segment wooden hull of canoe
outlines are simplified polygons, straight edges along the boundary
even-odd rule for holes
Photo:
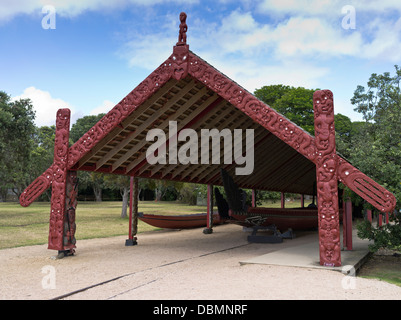
[[[174,229],[187,229],[192,228],[207,227],[207,214],[174,215],[160,215],[144,214],[140,213],[138,216],[139,219],[144,222],[155,227],[161,228]],[[218,214],[213,214],[213,225],[220,224],[220,218]]]
[[[270,208],[251,208],[248,208],[247,215],[239,215],[231,214],[231,216],[238,224],[249,227],[254,226],[250,221],[253,219],[258,220],[258,217],[265,219],[261,226],[269,226],[273,224],[282,232],[284,232],[290,228],[293,230],[306,230],[316,228],[318,227],[318,213],[317,209],[292,209]]]

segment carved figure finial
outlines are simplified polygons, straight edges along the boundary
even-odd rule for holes
[[[185,45],[186,43],[187,38],[186,33],[188,28],[186,22],[186,20],[187,16],[185,12],[181,12],[179,17],[180,19],[179,32],[178,41],[176,45]]]

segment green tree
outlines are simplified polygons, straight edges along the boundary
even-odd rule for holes
[[[35,132],[33,138],[33,146],[31,152],[31,166],[30,171],[31,181],[32,181],[42,174],[53,162],[54,154],[55,127],[54,125],[52,126],[43,126],[39,128],[35,127]],[[44,193],[44,198],[50,201],[51,197],[51,190],[49,189]]]
[[[354,147],[351,153],[352,162],[367,174],[387,188],[396,195],[399,208],[401,200],[401,97],[400,87],[401,71],[395,65],[396,73],[393,77],[387,72],[382,75],[372,74],[368,82],[368,89],[358,85],[351,102],[355,106],[355,110],[362,113],[366,121],[365,125],[359,127],[359,133],[353,140]]]
[[[117,175],[113,175],[109,174],[111,175],[105,175],[104,178],[104,185],[110,189],[119,190],[122,197],[123,202],[122,205],[121,218],[123,218],[127,217],[127,210],[129,202],[130,186],[130,178],[129,176]]]
[[[352,148],[352,139],[359,134],[358,123],[351,122],[350,118],[344,115],[340,114],[335,114],[335,121],[336,143],[336,150],[345,158],[349,159],[350,155],[350,152]]]
[[[77,120],[72,126],[70,132],[70,138],[74,144],[77,141],[86,133],[106,114],[102,113],[101,113],[97,115],[90,115],[77,119]]]
[[[353,147],[349,153],[353,164],[376,181],[385,187],[394,194],[397,200],[397,210],[401,209],[401,93],[400,89],[401,71],[398,66],[395,66],[395,75],[391,76],[388,71],[380,75],[373,73],[367,84],[367,89],[362,86],[358,86],[351,101],[356,111],[361,112],[366,123],[358,127],[359,133],[352,141]],[[378,242],[381,246],[400,247],[401,241],[401,233],[393,232],[400,229],[400,216],[396,215],[391,215],[395,223],[377,229],[373,228],[360,230],[360,234],[367,238],[375,240],[374,250],[378,249]]]
[[[80,182],[79,187],[80,190],[86,189],[88,187],[92,188],[95,198],[95,200],[99,202],[102,201],[102,191],[105,186],[104,176],[102,173],[94,172],[88,172],[78,171],[78,177]],[[70,140],[74,143],[77,141],[97,123],[104,115],[103,113],[96,115],[91,115],[80,118],[72,125],[70,132]]]
[[[4,92],[0,90],[0,186],[2,195],[6,194],[7,190],[10,189],[19,197],[21,193],[29,184],[32,180],[31,173],[31,169],[34,164],[31,160],[31,153],[34,145],[33,140],[35,132],[35,123],[34,125],[35,113],[33,107],[29,99],[21,99],[17,101],[11,101],[11,97]]]
[[[282,85],[271,85],[269,86],[264,86],[260,89],[256,89],[254,93],[257,98],[261,100],[292,121],[313,135],[314,133],[313,95],[317,89],[308,89],[301,87],[294,87]]]
[[[314,122],[313,99],[313,94],[317,89],[308,89],[301,87],[294,87],[282,85],[278,85],[264,86],[254,92],[255,96],[269,105],[305,130],[314,135]],[[338,151],[347,158],[351,147],[351,137],[353,133],[353,124],[347,116],[340,114],[335,114],[335,125],[337,145],[337,151]]]
[[[95,201],[100,202],[102,201],[102,194],[104,187],[105,189],[104,175],[103,173],[95,172],[78,171],[79,187],[80,191],[89,187],[92,188],[94,196],[95,196]]]

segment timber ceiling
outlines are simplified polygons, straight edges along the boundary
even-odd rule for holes
[[[309,194],[313,194],[314,183],[316,179],[316,165],[296,151],[234,106],[191,76],[187,77],[179,81],[171,79],[135,110],[104,138],[71,169],[78,170],[96,171],[105,173],[133,175],[147,178],[173,180],[205,184],[223,185],[220,175],[220,168],[224,168],[233,178],[240,187],[274,191]],[[231,130],[242,129],[244,156],[246,151],[245,136],[245,129],[254,129],[254,169],[252,175],[235,175],[235,168],[244,167],[233,160],[232,164],[224,164],[224,143],[220,142],[220,164],[201,164],[201,129],[214,129],[222,130],[226,128]],[[146,136],[149,130],[155,128],[164,130],[168,141],[169,135],[169,121],[177,121],[178,131],[188,128],[194,129],[198,135],[198,164],[150,164],[146,158],[146,151],[155,141],[146,141]],[[177,150],[187,142],[178,142]],[[212,151],[211,142],[208,151]],[[209,154],[210,162],[213,155]]]

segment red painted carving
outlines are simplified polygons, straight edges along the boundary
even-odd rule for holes
[[[320,264],[328,266],[341,266],[339,214],[337,171],[337,159],[335,141],[334,114],[333,105],[333,95],[331,91],[327,90],[319,90],[314,93],[313,101],[314,107],[315,129],[316,163],[318,212],[319,232]]]
[[[186,22],[187,16],[185,12],[181,12],[179,18],[180,18],[180,22],[179,31],[178,41],[176,45],[178,46],[182,45],[186,45],[187,38],[186,33],[188,29]]]
[[[315,162],[316,150],[313,136],[294,124],[258,99],[250,93],[228,78],[215,69],[202,59],[190,52],[189,55],[189,66],[188,70],[189,74],[196,78],[246,114],[296,150],[310,160]]]
[[[354,167],[346,161],[340,157],[338,157],[338,175],[339,181],[343,183],[352,190],[360,196],[382,212],[393,212],[395,208],[396,204],[396,199],[393,194],[388,191],[380,185]]]
[[[175,46],[173,49],[173,53],[171,57],[170,58],[172,61],[172,68],[173,76],[176,80],[180,80],[184,78],[188,75],[188,70],[189,50],[189,46],[187,45],[182,45],[180,46]]]
[[[61,109],[57,111],[56,123],[55,144],[54,151],[53,174],[52,187],[51,208],[49,230],[49,234],[48,249],[63,250],[64,219],[65,215],[66,187],[67,172],[68,152],[70,117],[70,109]]]
[[[53,177],[55,165],[53,163],[45,172],[31,183],[25,190],[21,195],[19,199],[21,206],[26,207],[28,206],[36,199],[45,191],[49,188],[53,180]]]

